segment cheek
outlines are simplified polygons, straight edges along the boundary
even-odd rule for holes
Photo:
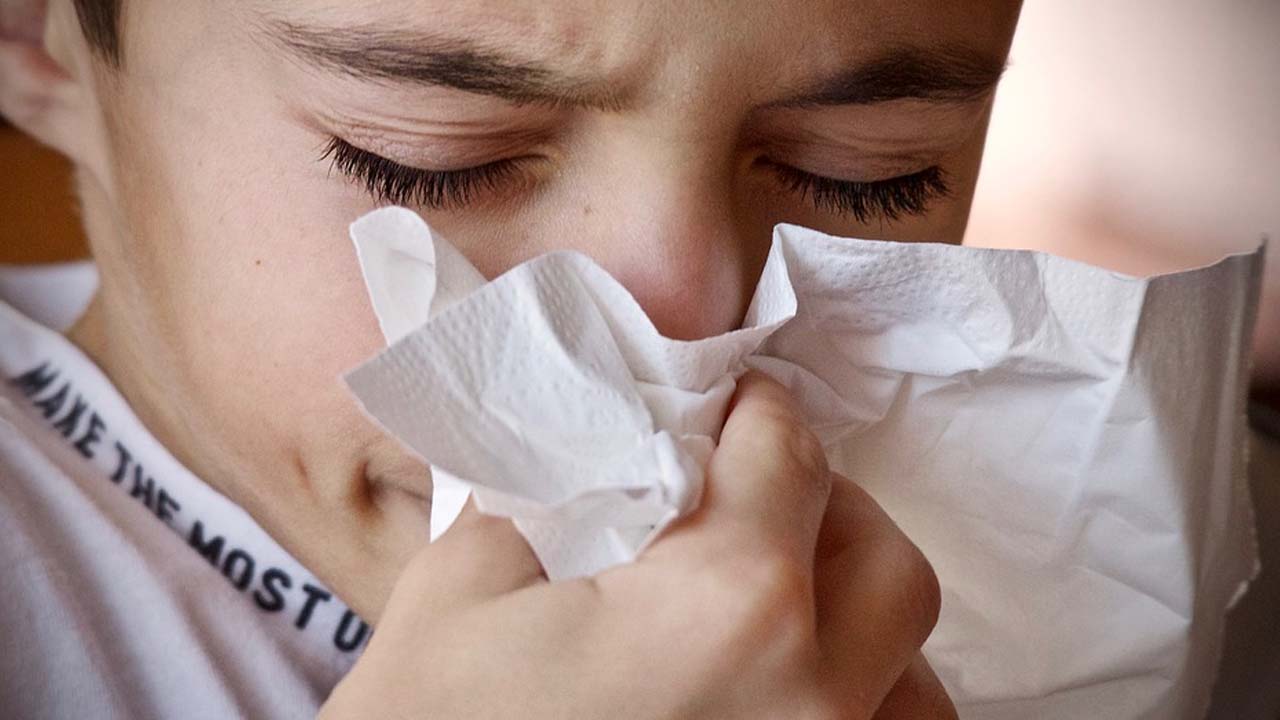
[[[373,432],[340,382],[340,375],[378,351],[384,345],[367,298],[347,225],[367,208],[367,203],[326,178],[325,167],[315,161],[314,140],[282,123],[255,131],[221,117],[182,112],[181,103],[199,101],[179,92],[173,114],[153,113],[129,127],[126,145],[135,149],[121,166],[122,190],[130,229],[129,262],[152,333],[163,340],[155,359],[166,379],[196,412],[184,420],[202,435],[219,437],[224,452],[245,457],[256,472],[272,470],[263,463],[280,461],[283,451],[306,452],[305,445],[344,437],[330,453],[368,439]],[[269,118],[270,108],[249,106],[246,98],[237,115]],[[262,97],[246,91],[243,98]]]
[[[238,400],[234,407],[261,407],[267,399],[286,423],[327,423],[338,412],[355,412],[338,377],[384,346],[345,227],[357,214],[325,203],[320,195],[312,203],[289,192],[274,193],[269,190],[273,178],[245,178],[245,196],[226,194],[219,214],[197,211],[187,218],[184,254],[198,273],[173,273],[187,278],[190,286],[172,289],[184,301],[180,317],[201,319],[186,327],[190,371],[209,374],[206,390]]]

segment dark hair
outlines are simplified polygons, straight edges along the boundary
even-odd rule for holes
[[[112,66],[118,66],[121,61],[121,49],[119,21],[123,0],[73,0],[82,30],[91,48]]]

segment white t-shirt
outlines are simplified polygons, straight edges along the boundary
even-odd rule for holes
[[[28,318],[17,306],[57,328],[72,321],[94,285],[93,267],[85,265],[38,270],[0,269],[0,716],[18,718],[311,718],[368,641],[370,628],[274,541],[243,510],[187,471],[147,432],[99,369],[58,333]]]

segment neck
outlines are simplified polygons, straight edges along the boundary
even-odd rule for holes
[[[181,407],[186,407],[165,381],[163,368],[149,368],[138,358],[159,357],[136,348],[137,328],[113,310],[108,294],[98,291],[83,315],[66,333],[67,338],[96,363],[130,405],[140,422],[183,466],[248,513],[269,534],[368,621],[376,622],[399,570],[421,543],[425,531],[405,533],[413,516],[422,516],[421,499],[380,484],[371,484],[363,468],[340,487],[319,487],[301,466],[296,469],[297,477],[283,478],[273,471],[269,480],[250,466],[239,467],[234,459],[241,453],[221,452],[198,441],[198,418],[185,417]]]

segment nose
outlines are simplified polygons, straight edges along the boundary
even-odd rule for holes
[[[739,327],[767,253],[770,236],[769,227],[752,219],[750,209],[741,207],[731,168],[719,167],[713,160],[672,152],[664,155],[638,152],[612,164],[618,171],[596,175],[588,185],[600,189],[579,197],[583,222],[571,243],[573,248],[589,255],[632,293],[661,333],[675,339],[690,340],[717,335]]]

